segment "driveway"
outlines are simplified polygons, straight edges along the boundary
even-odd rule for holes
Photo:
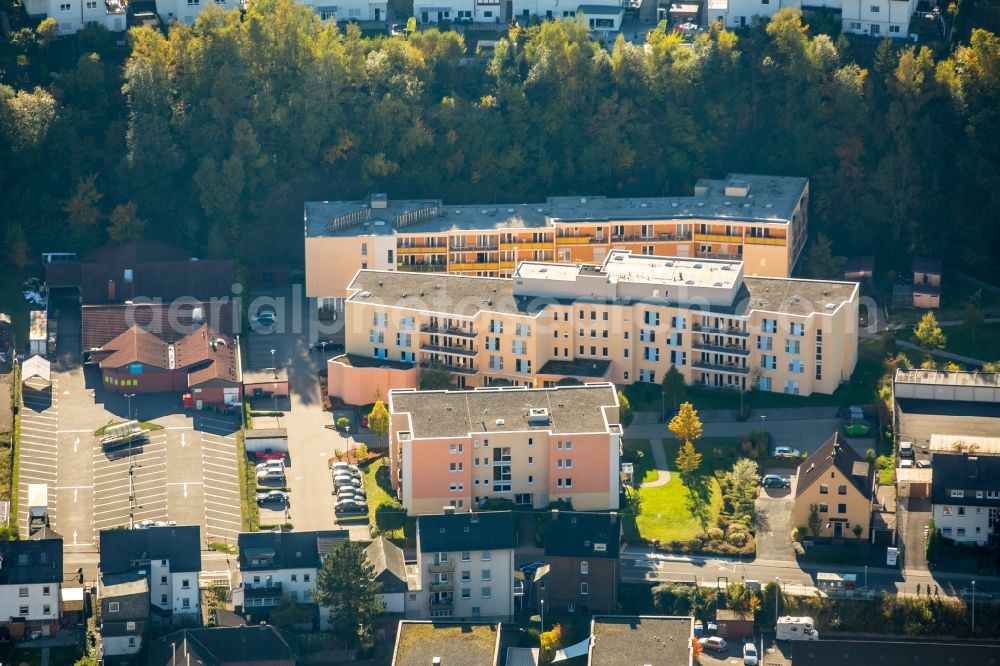
[[[903,564],[904,569],[908,570],[927,571],[926,546],[924,535],[924,531],[931,517],[931,506],[929,498],[897,498],[897,522],[904,543]]]
[[[791,544],[792,515],[794,503],[794,479],[792,489],[761,488],[755,507],[756,512],[755,527],[755,536],[757,544],[757,559],[775,561],[795,561],[795,556]]]
[[[842,427],[842,421],[837,418],[808,418],[804,415],[799,419],[752,419],[745,421],[703,421],[703,437],[744,437],[756,430],[766,430],[770,435],[772,446],[790,446],[808,454],[815,451]],[[673,437],[664,423],[641,423],[637,421],[626,430],[625,437],[632,439],[657,439]]]
[[[317,336],[310,308],[300,285],[254,292],[253,299],[274,305],[279,319],[269,330],[252,330],[247,331],[248,365],[255,369],[272,367],[271,349],[275,350],[273,357],[275,366],[286,368],[289,381],[289,397],[283,406],[279,400],[278,408],[287,414],[280,420],[288,435],[289,463],[286,472],[287,484],[291,493],[288,517],[296,531],[333,529],[335,525],[332,492],[332,482],[327,461],[338,452],[344,450],[352,441],[333,430],[333,415],[323,409],[323,399],[319,387],[318,372],[325,367],[326,355],[310,350],[310,340]],[[281,518],[280,512],[262,512],[262,521]]]

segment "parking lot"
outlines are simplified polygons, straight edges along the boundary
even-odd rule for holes
[[[51,392],[38,392],[27,390],[22,394],[21,424],[20,431],[18,507],[17,523],[22,535],[27,535],[28,525],[28,485],[33,484],[47,484],[50,504],[49,516],[53,529],[57,529],[57,512],[52,505],[56,497],[59,452],[57,432],[58,424],[59,390],[58,378],[53,377]]]
[[[54,374],[51,404],[42,396],[25,394],[22,416],[19,492],[19,527],[27,533],[27,487],[33,483],[49,483],[49,514],[51,527],[64,536],[66,549],[94,550],[100,529],[133,525],[149,520],[201,525],[204,540],[234,543],[241,528],[236,439],[237,421],[216,415],[182,412],[177,395],[138,395],[129,402],[124,396],[106,393],[92,375],[88,380],[80,367]],[[105,451],[94,431],[107,423],[124,421],[129,416],[157,424],[161,429],[150,430],[146,439]]]

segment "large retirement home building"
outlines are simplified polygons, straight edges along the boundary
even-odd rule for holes
[[[730,173],[725,180],[698,180],[692,196],[639,198],[573,197],[549,197],[545,202],[502,205],[443,205],[440,200],[390,200],[382,193],[361,201],[325,201],[305,203],[306,292],[322,308],[340,309],[351,292],[349,286],[356,271],[366,269],[422,273],[437,272],[471,276],[511,277],[520,262],[601,263],[612,249],[630,249],[633,253],[745,262],[748,274],[775,277],[789,277],[807,239],[808,179]]]
[[[417,386],[419,368],[436,368],[452,372],[459,388],[504,384],[550,386],[567,376],[586,381],[658,383],[673,365],[690,385],[746,390],[755,389],[799,395],[830,394],[851,377],[857,358],[858,283],[745,276],[742,262],[635,255],[627,250],[613,250],[601,265],[523,262],[511,279],[419,274],[369,270],[357,273],[345,306],[345,355],[328,361],[329,395],[357,405],[371,403],[377,391]]]
[[[522,507],[545,508],[552,501],[568,499],[577,510],[606,510],[619,508],[619,456],[621,433],[617,395],[611,383],[546,389],[502,388],[467,391],[428,391],[396,390],[389,392],[391,479],[410,516],[438,512],[444,507],[470,511],[489,498],[507,499]]]

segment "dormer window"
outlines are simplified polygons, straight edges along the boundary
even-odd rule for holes
[[[964,490],[951,489],[950,494],[951,498],[963,498],[964,496]]]
[[[594,551],[597,552],[606,552],[607,550],[607,544],[603,543],[595,543],[594,546]]]

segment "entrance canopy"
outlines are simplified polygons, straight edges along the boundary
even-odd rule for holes
[[[49,361],[41,356],[35,355],[23,362],[22,367],[22,384],[27,387],[39,391],[45,390],[51,387],[51,365]]]

